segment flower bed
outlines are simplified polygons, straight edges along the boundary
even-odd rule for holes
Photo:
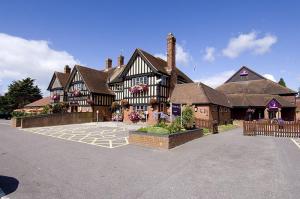
[[[148,85],[144,84],[138,84],[140,85],[136,85],[130,88],[129,87],[129,92],[133,94],[138,93],[140,93],[148,91]]]
[[[164,149],[170,149],[183,144],[192,140],[199,138],[203,136],[203,130],[201,129],[195,129],[191,130],[187,130],[170,134],[168,132],[167,134],[154,132],[153,133],[147,132],[137,131],[133,131],[129,132],[129,143],[132,144],[149,147]]]

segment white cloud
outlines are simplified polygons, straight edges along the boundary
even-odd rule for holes
[[[205,55],[204,53],[203,59],[204,61],[213,62],[215,59],[215,48],[213,47],[207,47],[205,50]]]
[[[196,82],[201,82],[213,88],[215,88],[221,85],[232,76],[235,72],[234,70],[229,70],[231,71],[226,71],[216,74],[202,78],[198,80],[193,80]]]
[[[178,44],[176,44],[176,65],[181,65],[186,66],[188,65],[192,58],[190,54],[186,51],[182,45]],[[159,57],[162,59],[167,60],[167,56],[166,54],[158,53],[159,54],[155,54],[154,56]]]
[[[241,34],[237,37],[231,38],[226,48],[222,51],[224,56],[231,58],[235,58],[239,56],[241,54],[248,51],[249,52],[260,55],[264,54],[270,50],[272,45],[276,43],[277,41],[277,37],[273,35],[265,35],[264,37],[258,38],[258,36],[256,32],[251,32],[247,34]]]
[[[266,78],[275,82],[277,82],[275,78],[272,74],[264,74],[263,76]]]
[[[68,53],[64,51],[59,51],[52,49],[48,41],[42,40],[28,40],[23,38],[10,35],[2,33],[0,33],[0,72],[1,92],[5,91],[8,84],[10,84],[12,80],[17,80],[21,78],[30,77],[35,79],[40,88],[45,89],[47,86],[54,71],[63,71],[63,67],[67,64],[71,66],[78,62],[73,56]],[[46,92],[43,89],[42,92]]]

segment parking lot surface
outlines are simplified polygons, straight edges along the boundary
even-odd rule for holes
[[[128,130],[135,130],[141,127],[141,125],[132,125],[134,124],[128,125],[123,123],[111,122],[102,122],[100,123],[89,123],[81,124],[65,125],[48,127],[28,128],[22,129],[23,131],[42,135],[70,141],[78,142],[101,147],[110,148],[114,148],[124,146],[128,144]]]

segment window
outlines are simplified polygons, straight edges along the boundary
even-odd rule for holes
[[[143,76],[141,77],[137,77],[132,79],[132,81],[133,85],[146,84],[148,84],[148,77],[147,76]]]
[[[122,85],[120,84],[115,84],[115,91],[121,91],[122,89]]]
[[[162,82],[161,80],[161,85],[166,85],[167,80],[165,79],[168,79],[164,76],[162,76],[161,78]]]
[[[133,110],[135,111],[139,111],[137,112],[142,111],[147,111],[147,105],[135,105],[137,106],[133,106]]]

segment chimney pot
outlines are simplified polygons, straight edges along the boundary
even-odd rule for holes
[[[112,59],[108,58],[106,61],[106,70],[108,70],[112,68]]]
[[[118,65],[119,67],[123,65],[124,65],[124,56],[120,55],[118,58]]]
[[[70,74],[71,70],[71,68],[67,65],[65,65],[64,69],[64,73],[69,74]]]

